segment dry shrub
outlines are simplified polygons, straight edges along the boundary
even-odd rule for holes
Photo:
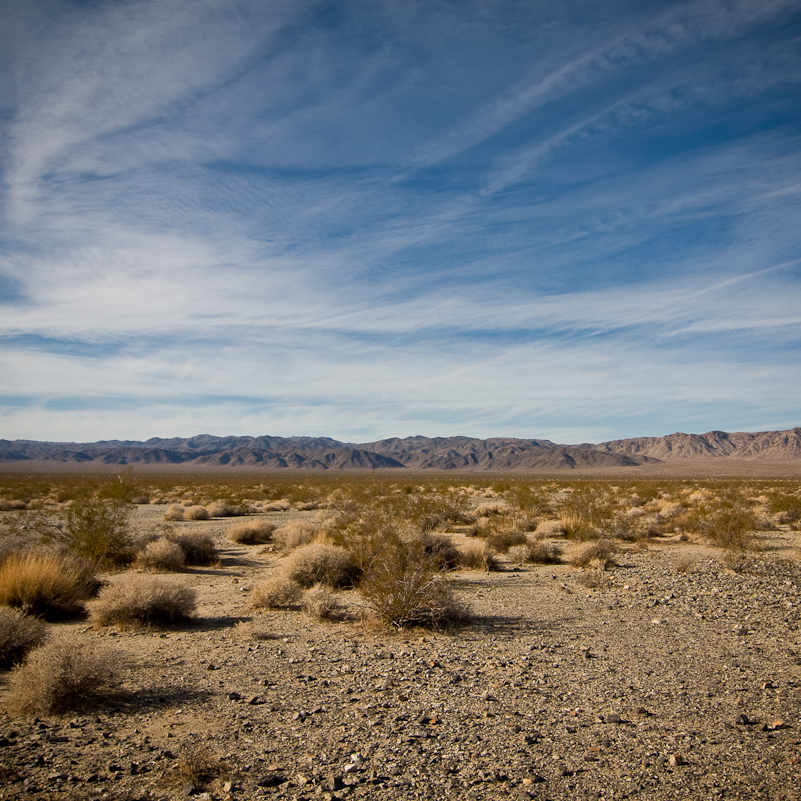
[[[506,553],[511,547],[523,545],[527,542],[526,532],[513,526],[501,526],[499,527],[491,527],[483,531],[479,531],[479,536],[497,551],[501,553]]]
[[[135,564],[137,568],[150,571],[165,572],[177,572],[183,570],[186,562],[186,554],[179,544],[166,537],[161,537],[148,543],[138,555]]]
[[[27,613],[49,617],[73,614],[82,610],[84,603],[97,588],[97,581],[93,570],[88,562],[67,552],[49,551],[29,551],[10,554],[0,567],[0,604],[17,607]]]
[[[613,557],[616,551],[614,543],[610,540],[606,539],[598,539],[598,540],[576,548],[572,550],[568,559],[569,563],[577,567],[590,567],[600,570],[604,570],[613,565]]]
[[[423,533],[411,538],[418,543],[435,567],[451,570],[457,568],[460,563],[460,554],[450,537],[431,533]]]
[[[499,567],[497,556],[497,552],[493,547],[483,540],[469,540],[459,545],[459,563],[462,568],[482,570],[486,572],[497,570]]]
[[[558,544],[539,541],[527,541],[525,544],[517,545],[509,549],[508,554],[513,560],[520,563],[537,564],[557,564],[561,563],[562,549]]]
[[[353,586],[359,578],[360,572],[352,555],[345,549],[338,546],[317,542],[308,544],[294,550],[286,560],[283,567],[284,574],[302,586],[307,588],[317,584],[325,584],[331,587],[338,588]]]
[[[510,507],[502,503],[488,503],[477,506],[473,511],[473,516],[486,518],[491,516],[504,514],[510,511]]]
[[[113,584],[103,588],[96,599],[88,604],[91,622],[95,625],[104,626],[113,625],[126,626],[138,624],[166,624],[188,619],[193,615],[195,608],[195,592],[187,585],[159,577],[139,574],[129,574],[121,577]]]
[[[302,603],[302,609],[308,616],[318,620],[333,620],[340,619],[344,616],[345,608],[335,593],[325,586],[318,585],[304,592]]]
[[[359,588],[368,605],[379,620],[398,629],[416,626],[440,628],[464,622],[468,619],[468,611],[455,597],[444,572],[434,569],[422,548],[413,543],[405,543],[398,540],[384,543],[362,580]]]
[[[201,505],[195,505],[193,504],[183,509],[183,519],[190,521],[198,521],[209,520],[212,515],[209,509]],[[223,516],[221,515],[213,515],[216,516]]]
[[[21,666],[15,669],[10,681],[10,690],[4,702],[11,715],[48,715],[81,710],[93,707],[115,696],[118,682],[115,666],[119,657],[96,649],[80,641],[60,639],[49,643],[31,652]]]
[[[174,504],[168,507],[163,516],[164,521],[184,521],[184,509],[180,505]]]
[[[250,594],[249,605],[251,609],[269,609],[294,607],[300,602],[303,591],[301,585],[286,576],[278,575],[256,585]]]
[[[276,528],[275,524],[262,519],[253,519],[234,524],[229,527],[226,533],[227,538],[232,542],[239,544],[253,545],[254,544],[263,544],[270,541]]]
[[[578,576],[577,580],[582,586],[588,589],[599,589],[608,585],[608,581],[602,568],[595,568],[582,573]]]
[[[278,500],[263,504],[262,507],[263,511],[268,512],[280,512],[287,511],[293,507],[290,501],[286,499]]]
[[[537,536],[544,537],[556,537],[565,535],[565,530],[560,520],[544,520],[539,523],[535,532]]]
[[[273,536],[273,540],[281,549],[284,553],[288,553],[301,546],[306,545],[312,542],[319,531],[318,527],[309,521],[300,519],[293,519],[274,531]]]
[[[32,649],[42,644],[47,635],[47,629],[44,623],[17,610],[6,607],[0,607],[0,669],[5,669],[20,661]]]
[[[185,747],[179,756],[176,765],[178,783],[185,788],[184,795],[191,795],[203,790],[213,781],[227,777],[230,773],[231,769],[229,765],[212,754],[207,745],[200,743],[193,743],[189,746]],[[187,792],[190,785],[192,790]]]
[[[207,505],[208,514],[212,517],[226,517],[243,516],[247,514],[246,509],[242,506],[237,504],[233,504],[223,500],[217,500]]]
[[[676,570],[681,573],[691,573],[695,571],[696,565],[696,561],[692,556],[686,555],[682,555],[676,560],[675,565]]]
[[[28,509],[28,504],[24,501],[16,499],[12,500],[4,499],[0,501],[0,511],[20,511]]]
[[[184,531],[176,533],[171,533],[167,536],[185,552],[185,565],[200,565],[215,566],[219,564],[219,555],[213,540],[209,535],[195,531]]]

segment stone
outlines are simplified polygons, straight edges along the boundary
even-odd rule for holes
[[[620,724],[622,721],[621,717],[615,713],[609,713],[604,718],[604,722],[608,724]]]
[[[686,764],[684,759],[681,754],[676,753],[669,756],[669,764],[672,766],[680,766]]]

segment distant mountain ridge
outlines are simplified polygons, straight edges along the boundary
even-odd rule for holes
[[[484,471],[554,471],[608,467],[629,467],[667,462],[731,459],[764,460],[801,460],[801,427],[788,430],[753,433],[728,433],[716,430],[702,435],[677,433],[661,437],[643,437],[604,442],[599,444],[561,445],[542,439],[447,437],[422,437],[390,438],[367,443],[344,443],[327,437],[227,436],[200,435],[188,438],[152,438],[143,442],[110,440],[91,443],[69,443],[0,440],[0,462],[43,462],[109,465],[184,465],[245,467],[271,469],[340,470],[393,469]]]

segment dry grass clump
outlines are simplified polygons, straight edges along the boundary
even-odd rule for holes
[[[598,539],[598,540],[573,549],[570,554],[567,561],[574,566],[585,568],[589,567],[599,570],[605,570],[614,564],[613,557],[616,551],[615,544],[611,540],[605,539]]]
[[[237,504],[233,504],[223,500],[217,500],[207,505],[207,512],[212,517],[228,517],[243,516],[247,514],[247,510],[241,505]]]
[[[341,588],[353,586],[360,578],[360,571],[352,555],[345,548],[320,542],[314,542],[296,549],[287,558],[283,567],[284,574],[302,586],[307,588],[317,584],[325,584],[330,587]]]
[[[480,518],[487,518],[496,515],[506,514],[510,511],[510,507],[503,503],[488,503],[477,506],[473,511],[473,516]]]
[[[250,594],[249,605],[251,609],[274,609],[289,608],[299,605],[304,590],[299,583],[284,575],[276,575],[256,585]]]
[[[557,564],[561,563],[562,549],[558,544],[539,541],[527,541],[526,543],[514,546],[509,549],[508,554],[510,558],[519,563],[538,564]]]
[[[209,509],[201,505],[193,504],[183,509],[183,520],[196,521],[209,520],[212,514]],[[214,516],[223,516],[221,515],[212,515]]]
[[[263,519],[253,519],[244,521],[231,525],[226,532],[226,536],[231,542],[248,545],[263,544],[271,541],[273,533],[276,528],[275,524],[269,522]]]
[[[28,551],[10,554],[0,566],[0,604],[19,608],[27,613],[49,617],[73,614],[82,610],[85,602],[97,588],[97,581],[93,569],[86,561],[67,552],[49,551]]]
[[[24,501],[17,499],[8,500],[4,499],[0,501],[0,511],[19,511],[28,509],[28,504]]]
[[[299,519],[293,519],[273,532],[273,540],[285,554],[297,548],[312,542],[319,531],[318,527],[310,521]]]
[[[487,572],[499,569],[499,563],[497,557],[497,552],[493,547],[483,540],[468,540],[458,546],[459,556],[459,564],[462,568],[480,570]]]
[[[95,625],[103,626],[116,625],[124,627],[139,624],[168,624],[191,618],[195,609],[195,591],[186,585],[159,577],[139,574],[129,574],[121,577],[113,584],[103,588],[96,599],[88,604],[91,622]]]
[[[287,499],[281,499],[262,504],[262,510],[266,512],[281,512],[290,510],[292,507],[292,503]]]
[[[423,533],[413,537],[412,540],[416,541],[435,567],[452,570],[458,567],[460,563],[460,553],[449,536],[430,533]]]
[[[22,665],[15,669],[10,681],[10,690],[5,700],[6,710],[13,715],[48,715],[81,710],[93,707],[116,696],[118,681],[115,665],[118,658],[79,641],[56,640],[49,643],[31,652]]]
[[[213,540],[209,535],[195,531],[183,531],[168,533],[168,538],[179,546],[184,552],[186,565],[196,565],[217,566],[220,561],[218,552]]]
[[[714,545],[729,550],[743,550],[754,547],[754,534],[757,527],[757,518],[752,509],[742,504],[725,504],[702,518],[700,526],[702,533],[711,540]]]
[[[178,758],[176,765],[176,780],[184,789],[184,796],[195,794],[203,790],[216,780],[226,778],[231,772],[230,766],[220,758],[215,757],[206,745],[202,743],[194,743],[184,748]]]
[[[161,537],[148,543],[138,555],[134,566],[143,570],[161,572],[178,572],[184,569],[186,561],[186,554],[178,543],[166,537]]]
[[[467,610],[455,597],[444,572],[435,570],[421,547],[398,542],[385,543],[360,583],[359,590],[375,616],[385,624],[397,628],[417,626],[432,628],[441,628],[468,621],[469,615]]]
[[[565,535],[565,530],[560,520],[543,520],[539,522],[535,531],[536,536],[541,537],[557,537]]]
[[[317,585],[306,591],[303,596],[302,603],[302,610],[308,616],[317,620],[326,621],[342,619],[345,613],[345,607],[335,593],[328,587],[321,585]]]
[[[44,623],[37,619],[29,616],[18,610],[0,606],[0,669],[6,669],[20,661],[29,651],[43,643],[47,635],[47,629]]]
[[[175,504],[171,504],[162,516],[165,521],[171,522],[182,521],[184,520],[184,509],[181,505]]]

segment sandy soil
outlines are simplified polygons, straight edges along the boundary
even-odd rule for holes
[[[234,546],[223,537],[229,521],[177,524],[213,532],[224,557],[219,568],[196,568],[179,577],[198,590],[197,622],[170,630],[92,630],[84,620],[57,625],[58,636],[87,638],[119,655],[127,691],[118,703],[89,714],[33,721],[0,715],[0,800],[28,796],[42,799],[313,798],[428,799],[801,799],[801,571],[799,534],[785,530],[771,536],[768,549],[732,571],[718,549],[676,541],[624,552],[595,588],[585,573],[567,565],[518,567],[507,563],[500,573],[457,572],[452,577],[475,622],[449,633],[386,632],[360,622],[320,623],[293,611],[251,615],[247,609],[248,591],[279,566],[280,558],[258,547]],[[203,786],[189,784],[177,768],[187,757],[205,752],[227,765],[227,773]],[[158,521],[165,507],[138,507],[138,525],[146,527]],[[242,636],[243,621],[250,621],[269,638]],[[357,610],[357,595],[342,593]]]

